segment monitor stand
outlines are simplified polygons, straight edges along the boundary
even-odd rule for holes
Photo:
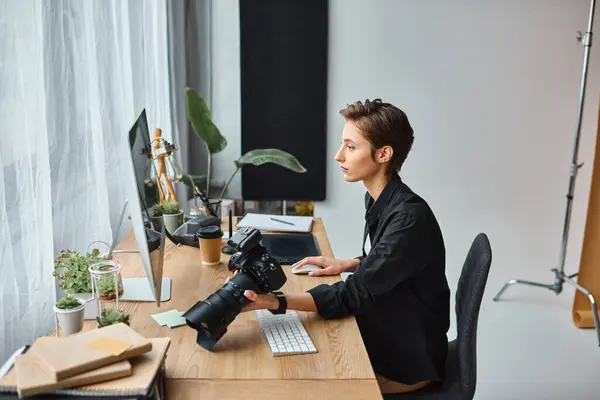
[[[153,293],[147,278],[122,278],[123,284],[123,295],[119,297],[119,301],[155,302]],[[109,258],[112,254],[127,253],[139,253],[139,250],[115,250],[118,235],[124,219],[126,210],[128,205],[128,201],[126,201],[122,209],[119,219],[118,225],[113,238],[109,252],[106,254]],[[155,231],[145,228],[149,239],[148,248],[150,253],[160,246],[161,234]],[[161,302],[169,301],[171,296],[171,286],[172,282],[170,277],[163,277],[161,289]]]

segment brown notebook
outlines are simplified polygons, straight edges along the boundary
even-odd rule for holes
[[[41,337],[37,339],[28,351],[38,356],[55,381],[59,381],[72,376],[137,356],[150,351],[153,343],[139,334],[127,325],[122,323],[112,325],[59,338],[55,337]],[[123,343],[127,344],[126,348],[117,346],[109,342]],[[102,341],[106,343],[102,346],[91,346]]]
[[[140,396],[147,395],[159,370],[165,359],[167,351],[170,345],[170,339],[166,337],[149,339],[152,343],[152,351],[136,357],[129,360],[131,364],[133,372],[130,376],[78,388],[77,393],[83,395],[109,395],[130,396]]]
[[[152,344],[152,351],[133,358],[128,361],[131,365],[131,374],[125,377],[99,383],[91,384],[74,388],[54,390],[54,394],[86,397],[103,396],[144,396],[148,394],[151,388],[159,370],[165,359],[166,354],[170,344],[170,338],[159,338],[149,339]],[[17,392],[17,379],[16,368],[12,368],[4,378],[0,380],[0,393],[10,394]]]
[[[17,391],[19,398],[50,392],[65,388],[70,388],[102,382],[131,375],[132,369],[130,362],[125,360],[64,379],[60,381],[55,381],[49,372],[40,363],[36,355],[28,352],[16,358],[14,368],[16,376]]]

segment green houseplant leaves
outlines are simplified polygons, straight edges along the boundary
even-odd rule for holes
[[[219,130],[212,121],[212,115],[204,99],[197,94],[193,89],[187,88],[186,90],[188,117],[197,136],[203,140],[206,144],[211,155],[212,154],[217,153],[223,150],[227,146],[227,142],[226,138],[222,136]]]
[[[221,134],[219,130],[213,122],[211,113],[205,101],[192,89],[188,87],[186,90],[186,94],[188,117],[197,136],[205,142],[208,152],[208,156],[207,176],[200,175],[192,178],[194,182],[189,178],[184,175],[184,182],[191,186],[199,181],[205,184],[206,189],[204,194],[208,197],[210,181],[210,176],[212,161],[212,154],[222,151],[227,145],[227,140]],[[257,149],[247,152],[234,162],[236,169],[231,176],[222,190],[219,198],[222,198],[224,194],[236,173],[245,165],[252,165],[259,166],[270,162],[298,173],[302,173],[306,172],[305,167],[291,154],[281,150],[269,148],[267,149]]]
[[[208,166],[206,180],[206,194],[208,197],[210,181],[210,176],[212,161],[212,155],[221,151],[227,146],[227,142],[226,138],[222,136],[219,130],[213,122],[211,113],[205,101],[192,89],[188,87],[186,90],[186,99],[188,116],[194,131],[198,137],[204,141],[207,146],[208,154]]]
[[[268,163],[272,163],[288,169],[298,173],[306,173],[306,168],[291,154],[282,150],[269,148],[270,149],[257,149],[249,151],[233,162],[235,163],[236,169],[222,190],[220,196],[222,198],[230,183],[238,171],[245,165],[252,165],[259,166]]]
[[[81,254],[75,251],[67,249],[61,251],[60,256],[55,259],[53,276],[57,278],[59,283],[59,288],[66,293],[70,294],[83,293],[90,293],[92,290],[91,276],[88,270],[88,267],[105,259],[105,257],[101,257],[98,249],[95,249],[90,253]]]
[[[273,163],[298,173],[303,173],[307,171],[294,156],[284,151],[276,149],[256,149],[247,152],[234,162],[239,169],[245,165],[251,164],[257,166],[267,163]]]

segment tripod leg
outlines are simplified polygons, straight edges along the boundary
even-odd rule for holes
[[[574,281],[567,277],[563,277],[565,281],[573,286],[587,296],[590,302],[592,310],[594,321],[596,332],[597,333],[599,346],[600,346],[600,324],[596,302],[593,294],[583,287]]]
[[[533,286],[540,287],[552,290],[553,285],[550,285],[538,283],[530,281],[521,280],[515,279],[513,279],[508,281],[496,295],[493,299],[494,301],[498,301],[500,297],[508,287],[514,284],[521,284]]]

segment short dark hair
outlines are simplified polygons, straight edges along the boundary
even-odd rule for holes
[[[347,120],[355,124],[371,144],[372,150],[372,157],[374,158],[375,150],[387,145],[391,146],[393,150],[393,156],[386,172],[389,174],[399,171],[412,147],[414,137],[414,133],[406,115],[403,111],[391,104],[383,102],[379,98],[372,101],[367,99],[364,104],[360,101],[347,105],[345,109],[340,110],[340,114]]]

